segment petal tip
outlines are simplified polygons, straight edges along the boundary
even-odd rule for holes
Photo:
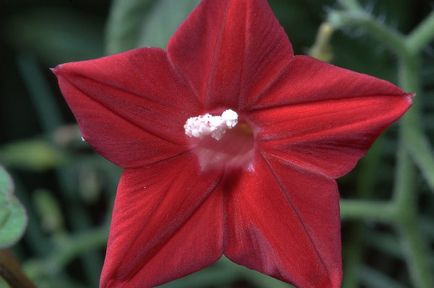
[[[406,94],[405,92],[403,96],[404,98],[404,102],[407,108],[406,110],[410,109],[413,104],[415,96],[416,98],[416,93],[412,92],[406,92]]]
[[[405,96],[408,102],[411,104],[413,103],[413,99],[416,97],[416,93],[406,93]]]
[[[52,68],[49,68],[51,72],[57,76],[59,76],[59,74],[62,68],[63,64],[60,64]]]

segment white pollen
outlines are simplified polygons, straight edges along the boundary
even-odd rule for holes
[[[188,118],[184,126],[185,134],[190,137],[201,138],[205,136],[210,136],[216,140],[220,140],[228,129],[232,129],[237,125],[238,121],[238,115],[234,110],[228,109],[221,114],[221,116],[214,116],[210,114],[199,115],[199,116]]]

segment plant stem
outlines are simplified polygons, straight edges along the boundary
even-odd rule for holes
[[[366,238],[367,242],[367,245],[390,256],[401,260],[405,260],[399,241],[395,235],[391,233],[375,231],[376,232],[371,232],[368,238]]]
[[[78,257],[80,257],[84,254],[91,252],[96,252],[96,250],[105,247],[107,242],[108,226],[105,225],[98,228],[83,232],[77,235],[64,235],[57,241],[55,241],[56,245],[52,252],[47,258],[40,260],[35,260],[35,262],[39,268],[38,271],[42,276],[47,275],[58,277],[63,269],[73,260]]]
[[[420,169],[430,188],[434,191],[434,157],[429,143],[422,129],[421,112],[420,87],[421,87],[419,71],[420,71],[420,63],[418,53],[413,51],[408,48],[408,52],[405,57],[400,58],[399,76],[399,80],[401,87],[418,95],[414,99],[414,105],[406,114],[402,121],[401,132],[401,138],[404,146]]]
[[[343,287],[348,288],[354,288],[358,287],[358,282],[360,275],[360,267],[362,260],[362,256],[364,248],[365,236],[368,232],[365,224],[359,221],[351,225],[350,237],[348,242],[344,247],[344,267],[345,273],[343,281]],[[360,199],[365,199],[372,195],[379,175],[376,171],[381,168],[382,161],[382,148],[384,145],[384,138],[382,137],[376,142],[362,162],[360,166],[360,171],[357,176],[356,185],[356,196]]]
[[[434,155],[428,139],[426,135],[422,130],[422,126],[420,122],[420,117],[419,117],[413,121],[417,121],[416,125],[412,125],[411,127],[406,127],[403,132],[404,143],[408,152],[411,156],[413,160],[419,168],[429,187],[432,192],[434,192]]]
[[[415,52],[419,52],[429,44],[434,37],[434,11],[432,11],[419,26],[415,29],[413,31],[407,38],[407,43],[410,48]]]
[[[417,122],[419,110],[418,104],[413,107],[402,120],[401,124],[400,139],[400,144],[398,150],[398,159],[396,171],[396,179],[394,193],[394,204],[398,212],[396,221],[401,237],[404,248],[411,277],[416,286],[420,288],[429,288],[434,286],[434,282],[432,277],[429,260],[430,251],[426,240],[418,223],[418,201],[417,192],[414,188],[415,184],[416,169],[405,146],[406,131],[413,129]],[[420,90],[419,73],[419,62],[418,55],[409,53],[407,57],[400,58],[399,76],[399,80],[402,87],[406,90],[416,92]]]
[[[16,288],[32,288],[36,287],[27,277],[22,270],[18,262],[12,254],[12,253],[7,250],[0,250],[0,277],[4,278],[4,279],[11,287]]]
[[[86,252],[93,251],[105,247],[107,241],[108,229],[105,225],[100,228],[95,229],[87,232],[76,235],[69,239],[67,239],[65,245],[56,250],[52,255],[47,261],[50,265],[48,266],[56,267],[60,269],[69,263],[73,259],[78,256]]]
[[[345,220],[350,219],[355,219],[360,220],[360,219],[372,221],[378,221],[382,222],[387,223],[391,222],[394,217],[394,211],[392,206],[388,202],[384,202],[363,200],[344,200],[346,199],[340,201],[341,209],[341,218]]]
[[[406,256],[411,278],[416,287],[423,288],[432,288],[434,283],[432,277],[429,258],[430,252],[425,236],[424,236],[418,223],[418,216],[414,213],[408,216],[400,218],[398,229],[401,235],[401,240]]]
[[[330,13],[328,17],[328,21],[336,28],[358,27],[362,28],[367,31],[371,35],[376,38],[387,46],[391,50],[400,57],[405,55],[408,50],[405,44],[403,35],[396,31],[386,26],[380,22],[375,19],[369,14],[360,9],[356,10],[340,11],[334,11]]]
[[[342,4],[347,3],[344,7],[348,7],[346,11],[334,11],[329,14],[328,21],[337,28],[352,27],[362,28],[387,46],[392,51],[397,55],[401,63],[405,62],[416,70],[406,69],[400,69],[400,73],[418,73],[420,70],[417,63],[413,63],[412,59],[417,59],[417,55],[424,46],[430,42],[434,37],[434,11],[418,26],[410,36],[406,37],[398,32],[390,28],[374,18],[359,7],[358,9],[353,8],[349,10],[347,1],[341,0]],[[434,157],[428,139],[424,133],[420,113],[413,113],[409,110],[407,117],[412,119],[407,121],[414,122],[410,129],[404,128],[403,133],[403,137],[412,157],[420,169],[430,188],[434,191]],[[412,76],[400,75],[401,81],[413,81],[415,77]],[[404,87],[419,87],[420,85],[412,85],[410,82],[409,85],[401,85]],[[405,88],[410,92],[420,92],[414,89]],[[414,106],[419,105],[420,101],[416,101]],[[420,109],[413,107],[411,110]]]
[[[421,168],[428,183],[432,186],[432,175],[430,175],[434,165],[430,147],[426,137],[423,132],[421,118],[420,100],[416,100],[412,108],[401,121],[395,184],[393,200],[387,203],[342,202],[342,217],[381,220],[389,220],[396,224],[402,240],[408,266],[412,281],[416,287],[423,288],[434,287],[433,277],[430,272],[429,261],[430,249],[418,221],[418,196],[415,188],[416,168],[412,160]],[[338,28],[350,26],[364,29],[383,43],[398,56],[399,64],[399,81],[402,88],[407,91],[419,92],[421,87],[419,80],[420,65],[419,55],[420,51],[434,36],[434,11],[429,15],[423,23],[419,25],[409,37],[405,37],[376,20],[366,13],[354,6],[348,5],[351,1],[344,5],[348,10],[343,12],[335,11],[329,14],[329,21]],[[388,208],[385,218],[377,209]],[[341,0],[342,5],[348,1]]]

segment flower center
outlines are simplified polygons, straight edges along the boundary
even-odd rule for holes
[[[208,113],[194,117],[189,118],[184,125],[185,133],[190,139],[191,145],[198,158],[202,170],[223,169],[253,169],[252,161],[254,150],[254,136],[251,127],[234,111],[229,109],[220,114],[222,115],[214,116]]]
[[[228,129],[231,129],[237,125],[238,121],[238,115],[234,110],[228,109],[221,114],[221,116],[213,116],[209,113],[195,117],[189,118],[184,126],[186,136],[192,137],[201,138],[209,135],[216,140],[220,140]]]

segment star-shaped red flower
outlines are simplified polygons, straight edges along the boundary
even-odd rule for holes
[[[291,45],[266,0],[204,0],[192,13],[171,39],[166,49],[139,49],[95,60],[60,65],[55,70],[62,91],[77,119],[84,137],[99,153],[125,169],[119,184],[104,267],[100,287],[153,287],[198,270],[213,263],[223,255],[235,262],[301,287],[341,287],[341,249],[338,192],[335,179],[350,171],[380,133],[407,110],[411,103],[411,96],[390,83],[323,63],[305,56],[293,56]],[[229,125],[218,116],[225,111],[237,116],[236,121]]]

